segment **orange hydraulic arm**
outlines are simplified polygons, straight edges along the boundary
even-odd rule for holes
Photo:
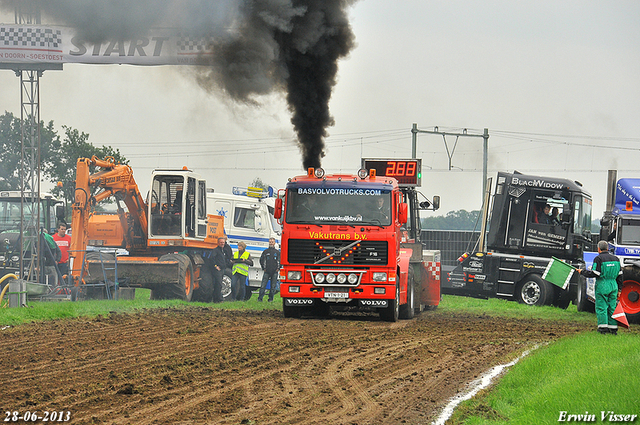
[[[118,204],[118,213],[122,227],[125,231],[125,237],[127,249],[146,247],[148,224],[146,204],[133,177],[132,169],[127,165],[116,163],[113,157],[108,157],[102,160],[94,156],[90,159],[82,158],[77,159],[76,186],[72,209],[72,237],[70,251],[73,263],[72,273],[75,284],[78,284],[89,236],[87,231],[89,219],[94,205],[112,196],[125,203],[129,212],[128,218]],[[90,166],[96,166],[102,168],[97,173],[90,174]],[[134,240],[134,226],[137,233],[142,236],[142,241]],[[91,196],[92,189],[100,188],[103,190]]]

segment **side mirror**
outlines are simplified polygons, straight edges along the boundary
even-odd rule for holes
[[[56,217],[58,220],[64,222],[65,214],[65,209],[63,205],[56,205],[55,211]]]
[[[254,221],[254,229],[256,232],[261,233],[262,229],[261,221],[262,222],[261,217],[260,217],[257,215],[256,214]]]
[[[274,214],[274,218],[278,220],[282,217],[282,213],[283,203],[282,198],[277,198],[275,201]]]
[[[564,223],[569,223],[571,219],[571,212],[569,211],[563,211],[561,218],[561,221]]]
[[[405,224],[407,222],[408,218],[408,205],[405,203],[401,203],[399,206],[399,214],[398,219],[401,224]]]

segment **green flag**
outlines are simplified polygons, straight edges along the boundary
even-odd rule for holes
[[[542,278],[552,283],[557,286],[561,287],[563,290],[566,289],[569,284],[571,278],[576,268],[566,263],[559,259],[552,257],[543,274]]]

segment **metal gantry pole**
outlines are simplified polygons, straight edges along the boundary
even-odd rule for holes
[[[456,136],[456,144],[459,137],[479,137],[483,138],[483,177],[482,194],[483,206],[486,205],[486,201],[485,196],[487,196],[485,189],[487,185],[488,163],[488,143],[489,135],[488,128],[485,128],[483,134],[469,134],[465,128],[462,133],[447,132],[439,131],[437,126],[433,131],[427,130],[422,130],[418,129],[417,123],[413,123],[411,131],[412,135],[412,158],[416,158],[417,152],[417,134],[422,133],[442,135],[445,141],[445,145],[449,159],[449,169],[452,169],[451,160],[455,149],[455,145],[450,153],[446,141],[446,136]]]
[[[42,273],[41,254],[39,233],[40,213],[40,136],[39,79],[42,71],[28,70],[19,71],[21,90],[21,169],[20,173],[21,179],[21,248],[20,277],[29,281],[40,282]]]

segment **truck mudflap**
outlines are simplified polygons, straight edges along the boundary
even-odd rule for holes
[[[422,264],[422,279],[421,286],[420,303],[427,306],[435,306],[439,305],[441,294],[440,275],[441,277],[441,265],[439,261],[429,261]]]
[[[119,258],[116,265],[115,261],[111,260],[104,260],[88,259],[86,262],[87,268],[87,272],[83,277],[84,283],[93,284],[104,282],[105,278],[110,281],[114,281],[117,266],[117,275],[118,280],[122,286],[127,286],[153,289],[160,285],[180,283],[179,268],[179,261],[160,261],[154,258]]]

